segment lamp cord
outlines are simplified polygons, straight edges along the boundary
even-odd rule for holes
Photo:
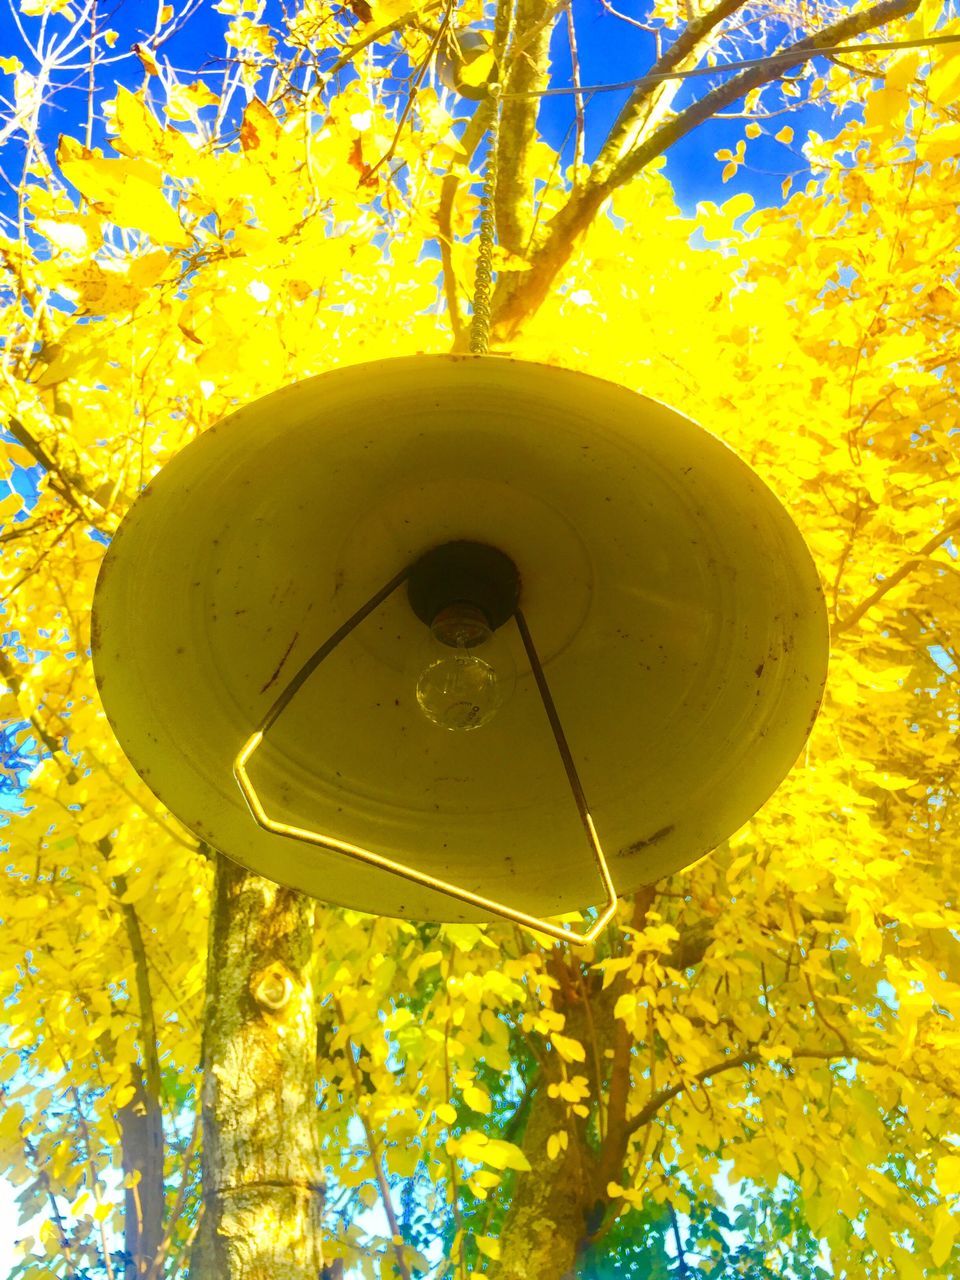
[[[470,337],[470,349],[473,354],[487,354],[489,349],[491,320],[491,296],[493,273],[493,253],[495,242],[495,205],[497,184],[499,131],[501,108],[500,91],[497,85],[491,100],[491,120],[489,128],[489,142],[482,189],[479,239],[475,273],[473,308]]]
[[[681,70],[653,73],[631,80],[593,85],[548,88],[535,91],[503,94],[506,99],[541,98],[564,95],[591,95],[604,92],[633,90],[669,81],[682,81],[734,71],[740,71],[777,63],[804,63],[820,57],[832,58],[837,54],[848,55],[866,53],[922,49],[960,43],[960,32],[911,40],[878,41],[817,47],[795,47],[761,57]]]

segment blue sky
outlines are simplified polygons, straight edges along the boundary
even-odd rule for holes
[[[804,165],[800,154],[768,138],[757,139],[750,147],[750,160],[727,185],[720,182],[722,164],[713,158],[718,148],[733,148],[743,132],[744,121],[735,117],[709,121],[675,145],[668,156],[666,169],[685,212],[692,212],[698,200],[720,201],[747,190],[759,205],[780,204],[782,178]],[[584,84],[610,83],[638,77],[651,66],[655,53],[653,36],[614,15],[598,0],[574,0],[581,79]],[[216,89],[224,68],[224,34],[231,17],[217,12],[211,0],[200,0],[200,6],[182,31],[165,42],[158,55],[161,62],[169,61],[180,74],[194,80],[198,75]],[[138,0],[119,0],[105,20],[119,37],[97,75],[102,85],[113,80],[134,89],[143,82],[143,70],[131,46],[147,39],[155,8]],[[43,137],[52,150],[59,133],[81,135],[86,105],[86,75],[79,66],[60,88],[42,118]],[[593,95],[586,108],[586,158],[595,153],[629,93],[624,90]],[[558,96],[543,100],[540,124],[547,139],[558,147],[570,133],[574,115],[574,98]],[[773,124],[771,133],[788,120],[800,138],[809,127],[828,134],[831,130],[831,115],[813,106],[796,108]],[[554,86],[570,85],[570,59],[566,23],[559,22],[552,44]],[[37,63],[14,24],[8,21],[0,55],[19,57],[28,73],[37,71]],[[675,105],[681,107],[701,95],[712,81],[698,80],[682,86]],[[623,0],[619,10],[630,17],[642,14],[645,0]],[[66,19],[56,18],[49,23],[48,37],[66,28]],[[24,18],[24,30],[35,40],[39,20]],[[11,76],[0,76],[0,93],[11,98]],[[267,0],[266,21],[279,9],[278,0]],[[0,208],[10,209],[11,193],[0,191]],[[94,140],[102,145],[105,137],[102,127]],[[572,156],[571,140],[564,158]],[[773,96],[775,107],[784,104]]]

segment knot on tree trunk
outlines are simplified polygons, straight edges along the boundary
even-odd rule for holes
[[[250,984],[251,995],[258,1006],[265,1011],[272,1014],[279,1013],[288,1005],[296,987],[295,979],[285,965],[278,961],[274,961],[265,968],[257,970],[251,975]]]

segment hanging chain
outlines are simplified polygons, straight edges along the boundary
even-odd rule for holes
[[[470,340],[470,351],[475,354],[485,354],[489,351],[491,316],[491,296],[493,273],[493,253],[495,241],[495,210],[500,112],[500,87],[496,85],[491,104],[492,115],[489,131],[489,145],[486,160],[481,200],[481,215]]]
[[[490,119],[488,131],[489,138],[481,199],[481,214],[470,337],[470,349],[473,354],[488,354],[492,315],[491,300],[493,276],[493,258],[496,235],[496,207],[501,111],[504,89],[510,78],[507,71],[508,61],[512,55],[513,32],[516,0],[497,0],[492,47],[494,58],[493,82],[488,84]]]

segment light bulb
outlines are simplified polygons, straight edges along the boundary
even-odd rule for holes
[[[419,674],[416,690],[418,704],[428,719],[443,728],[452,731],[469,731],[484,725],[492,718],[512,689],[514,676],[512,660],[504,647],[496,643],[496,637],[481,610],[466,604],[457,604],[440,611],[430,628],[432,640],[428,661]]]

